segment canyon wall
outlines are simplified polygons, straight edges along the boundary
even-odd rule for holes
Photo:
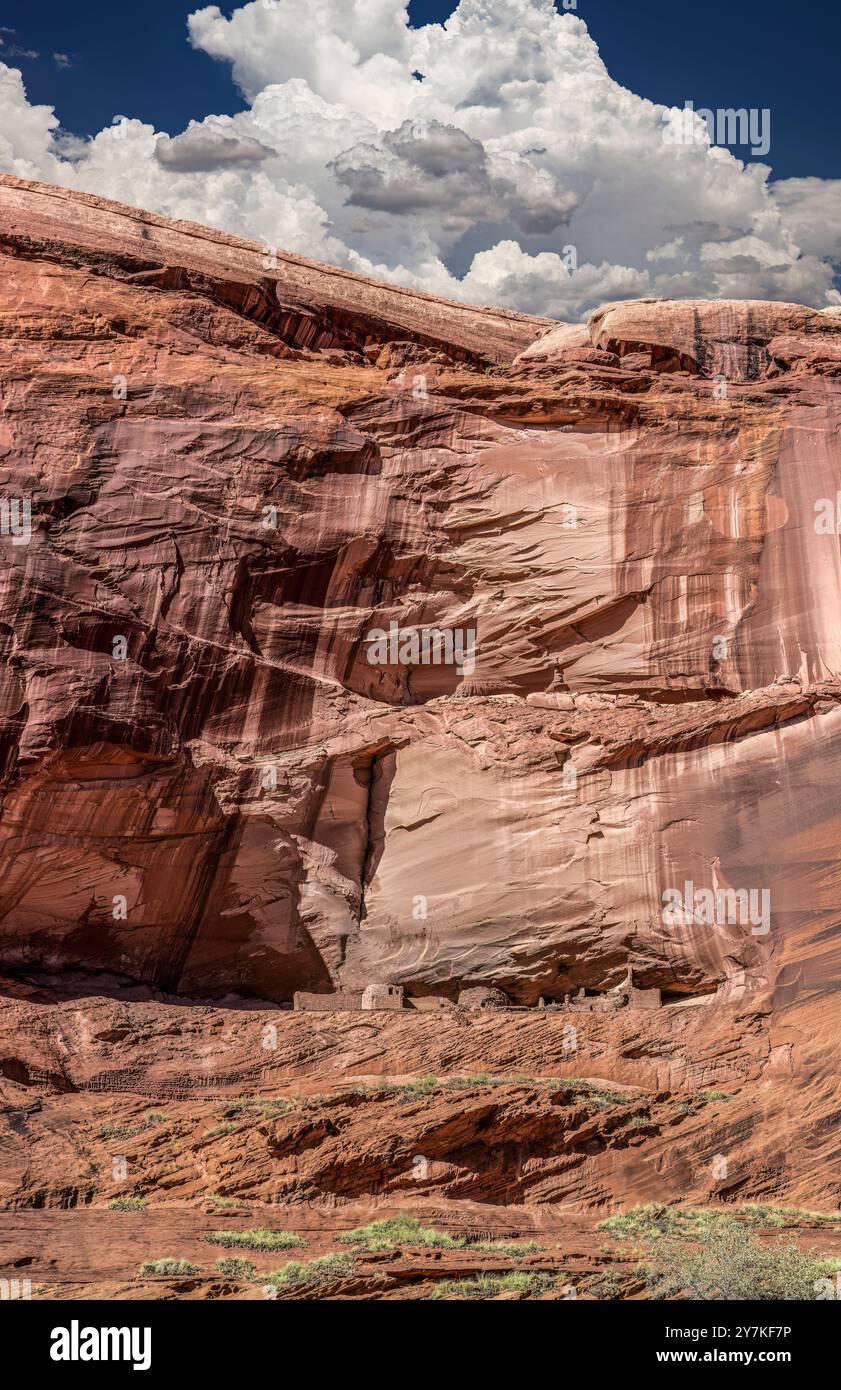
[[[495,983],[520,1005],[618,985],[628,972],[672,1003],[694,997],[776,997],[785,1049],[792,1010],[824,1008],[838,964],[841,807],[841,559],[835,514],[841,411],[841,314],[784,304],[646,301],[608,305],[580,326],[445,302],[84,195],[0,176],[0,496],[8,502],[0,548],[0,968],[8,974],[102,972],[182,996],[290,1001],[294,991],[402,984],[409,998]],[[435,630],[459,635],[470,659],[423,663],[395,649],[372,661],[372,635]],[[730,920],[704,921],[702,911],[663,915],[663,893],[694,889],[755,894]]]

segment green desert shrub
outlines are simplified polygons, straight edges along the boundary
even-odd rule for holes
[[[465,1279],[444,1281],[436,1286],[429,1295],[430,1299],[438,1300],[467,1298],[474,1299],[490,1299],[502,1293],[512,1292],[534,1298],[557,1287],[555,1277],[541,1272],[512,1271],[501,1274],[480,1274]]]
[[[140,1268],[140,1276],[164,1276],[168,1277],[197,1274],[200,1270],[198,1266],[182,1258],[167,1257],[156,1260],[145,1261]]]
[[[652,1298],[680,1298],[696,1300],[763,1301],[811,1301],[815,1299],[815,1283],[822,1276],[825,1263],[814,1255],[800,1250],[793,1241],[780,1236],[772,1243],[762,1243],[749,1227],[737,1219],[723,1218],[707,1227],[700,1242],[693,1243],[672,1234],[661,1238],[652,1247],[648,1261],[642,1270]]]
[[[330,1253],[306,1262],[290,1261],[280,1269],[267,1277],[266,1282],[282,1289],[307,1284],[320,1284],[346,1277],[353,1272],[354,1262],[350,1255]]]
[[[698,1234],[709,1225],[723,1218],[723,1214],[712,1209],[696,1208],[683,1209],[678,1207],[655,1203],[633,1207],[624,1212],[618,1213],[599,1222],[596,1229],[606,1231],[620,1239],[645,1240],[655,1240],[668,1234],[690,1236]]]
[[[477,1242],[465,1242],[465,1248],[518,1258],[538,1252],[541,1248],[536,1242],[521,1242],[501,1240],[486,1240]]]
[[[287,1231],[274,1231],[264,1228],[255,1228],[241,1231],[229,1230],[217,1230],[206,1235],[205,1239],[209,1242],[227,1248],[243,1248],[261,1251],[285,1250],[305,1246],[307,1241],[302,1237]]]
[[[104,1139],[129,1139],[134,1137],[143,1132],[145,1125],[137,1125],[133,1126],[116,1124],[112,1122],[108,1122],[99,1129],[99,1136]]]
[[[468,1237],[454,1237],[430,1227],[424,1227],[418,1219],[401,1214],[396,1217],[375,1222],[335,1236],[336,1240],[370,1252],[391,1250],[401,1245],[411,1245],[426,1248],[457,1249],[467,1249],[518,1257],[537,1252],[540,1247],[534,1242],[520,1242],[500,1240],[471,1241]]]
[[[375,1096],[389,1095],[411,1097],[425,1095],[445,1088],[446,1084],[430,1074],[403,1082],[393,1082],[385,1081],[355,1086],[349,1090],[330,1097],[322,1097],[321,1100],[338,1099],[347,1099],[349,1095],[357,1094]]]
[[[465,1242],[431,1228],[423,1227],[420,1221],[411,1217],[400,1215],[394,1218],[378,1221],[337,1235],[336,1240],[368,1251],[383,1251],[392,1249],[401,1244],[409,1244],[432,1248],[461,1248]]]
[[[727,1207],[685,1208],[653,1203],[634,1207],[598,1222],[597,1229],[609,1232],[619,1239],[654,1240],[666,1235],[689,1237],[702,1235],[710,1229],[720,1224],[734,1221],[753,1226],[782,1227],[808,1224],[835,1227],[841,1224],[841,1212],[817,1212],[797,1208],[754,1203],[746,1203]]]
[[[227,1257],[216,1260],[216,1268],[222,1275],[236,1279],[248,1281],[252,1280],[256,1272],[256,1267],[252,1262],[242,1258],[232,1257]]]
[[[105,1139],[128,1139],[138,1136],[149,1129],[167,1121],[168,1117],[162,1112],[150,1110],[145,1113],[143,1120],[131,1125],[108,1122],[99,1129],[99,1136]]]
[[[145,1209],[147,1204],[146,1199],[140,1196],[123,1196],[112,1199],[108,1204],[110,1210],[119,1211],[132,1211]]]
[[[428,1074],[421,1077],[403,1082],[391,1083],[384,1083],[382,1089],[391,1093],[403,1095],[409,1097],[428,1094],[437,1090],[443,1089],[443,1083],[433,1075]]]
[[[744,1203],[737,1208],[738,1214],[758,1224],[777,1227],[814,1224],[826,1226],[836,1226],[841,1224],[841,1212],[820,1212],[792,1207],[758,1203]]]
[[[203,1132],[202,1138],[208,1140],[234,1133],[238,1128],[236,1124],[230,1121],[226,1121],[209,1128]]]
[[[588,1105],[598,1110],[606,1109],[618,1104],[627,1103],[629,1098],[618,1093],[613,1092],[585,1078],[577,1077],[570,1078],[554,1078],[549,1084],[549,1088],[554,1091],[561,1090],[571,1090],[580,1100],[585,1100]]]
[[[223,1104],[223,1111],[226,1116],[239,1116],[247,1118],[251,1114],[264,1117],[275,1115],[285,1114],[294,1108],[292,1101],[285,1098],[272,1099],[260,1098],[240,1098]]]

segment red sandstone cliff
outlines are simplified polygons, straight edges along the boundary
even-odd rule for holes
[[[618,982],[630,960],[641,980],[676,992],[712,988],[746,970],[765,978],[769,960],[832,921],[834,864],[806,843],[833,814],[836,780],[827,770],[841,652],[839,542],[815,531],[815,501],[835,497],[841,316],[776,304],[643,303],[608,306],[583,329],[443,303],[287,257],[271,272],[247,243],[82,196],[4,178],[0,184],[3,339],[2,493],[32,500],[31,541],[2,538],[3,889],[0,958],[6,967],[110,969],[184,993],[248,992],[277,1001],[302,988],[388,978],[416,993],[494,980],[523,1002]],[[773,932],[662,930],[661,894],[686,882],[770,890]],[[369,664],[367,634],[391,625],[476,631],[476,666]]]
[[[841,314],[782,304],[642,301],[605,306],[584,327],[447,303],[281,254],[274,269],[251,243],[93,198],[0,176],[0,496],[9,503],[0,551],[0,971],[61,982],[77,971],[184,996],[288,1002],[293,992],[394,982],[414,997],[495,983],[520,1005],[618,985],[630,965],[637,983],[662,989],[665,1003],[639,1042],[602,1043],[597,1073],[657,1092],[717,1079],[744,1088],[728,1143],[744,1149],[739,1188],[838,1204],[831,1135],[837,1082],[832,1006],[839,961],[841,554],[835,517],[841,408]],[[582,1187],[535,1171],[537,1199],[704,1194],[697,1134],[687,1151],[659,1131],[645,1157],[600,1159]],[[391,628],[475,633],[475,664],[370,663],[368,635]],[[768,893],[767,922],[665,920],[664,891],[696,889]],[[29,1026],[12,1003],[18,1037],[4,1075],[25,1086]],[[525,1200],[511,1174],[480,1187],[479,1200]],[[383,1062],[370,1070],[429,1070],[419,1038],[402,1066]],[[793,1118],[815,1130],[794,1153],[782,1138]]]

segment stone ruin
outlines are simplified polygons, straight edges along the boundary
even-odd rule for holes
[[[477,986],[461,990],[458,997],[458,1007],[471,1010],[480,1009],[490,1009],[497,1010],[509,1007],[509,1000],[504,991],[498,988],[483,986]]]
[[[628,992],[628,1006],[635,1009],[659,1009],[662,1005],[662,997],[661,992],[658,988],[642,989],[631,986]]]
[[[413,1009],[425,1013],[448,1011],[455,1011],[458,1007],[456,1003],[445,996],[433,995],[414,996],[408,1001]]]
[[[662,1005],[662,993],[658,988],[642,989],[633,984],[633,969],[629,966],[626,978],[621,984],[604,993],[587,994],[585,988],[581,987],[576,995],[566,995],[562,1004],[549,1006],[557,1010],[577,1012],[611,1013],[625,1008],[638,1009],[659,1009]]]
[[[471,1010],[482,1009],[504,1009],[510,1006],[507,995],[500,989],[487,986],[472,987],[460,992],[457,1005],[444,996],[429,995],[405,1000],[403,987],[389,984],[371,983],[362,991],[337,991],[333,993],[316,993],[297,991],[292,998],[294,1011],[321,1012],[401,1010],[408,1004],[419,1012],[433,1012],[458,1008]]]
[[[404,1008],[404,991],[402,986],[383,984],[370,984],[362,991],[337,991],[333,993],[312,993],[298,990],[293,997],[293,1007],[295,1011],[321,1012],[398,1010]]]
[[[336,1012],[361,1009],[362,992],[354,992],[338,991],[331,993],[314,993],[302,991],[296,991],[293,996],[293,1009],[297,1011],[320,1012]]]
[[[425,1013],[456,1008],[466,1010],[504,1010],[513,1008],[504,990],[491,986],[472,986],[460,991],[457,1005],[445,997],[432,995],[405,999],[403,986],[371,982],[363,991],[338,991],[327,995],[299,991],[294,994],[293,1008],[297,1011],[324,1012],[402,1010],[407,1004],[418,1011]],[[607,992],[588,994],[583,986],[576,995],[566,995],[563,1001],[547,1004],[541,998],[539,1006],[555,1012],[569,1012],[612,1013],[625,1008],[637,1010],[659,1009],[662,1004],[661,990],[655,988],[645,989],[633,985],[633,970],[629,967],[625,981]]]
[[[404,990],[402,986],[383,984],[369,984],[362,993],[360,1006],[362,1010],[389,1010],[402,1009],[404,1000]]]

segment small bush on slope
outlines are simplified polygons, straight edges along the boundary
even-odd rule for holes
[[[186,1260],[172,1257],[167,1257],[158,1260],[146,1261],[140,1266],[140,1276],[174,1276],[195,1274],[199,1273],[199,1266]]]
[[[350,1255],[342,1254],[327,1254],[306,1262],[290,1261],[279,1270],[268,1276],[265,1281],[279,1288],[284,1288],[307,1284],[317,1284],[329,1282],[335,1279],[345,1277],[353,1272],[354,1262]]]
[[[256,1273],[256,1266],[251,1262],[242,1258],[228,1257],[216,1260],[216,1268],[222,1274],[228,1277],[250,1281]]]
[[[466,1237],[454,1237],[434,1229],[422,1226],[420,1220],[404,1215],[378,1221],[365,1226],[337,1235],[336,1240],[370,1252],[390,1250],[399,1245],[411,1245],[429,1248],[466,1249],[518,1257],[537,1252],[540,1247],[534,1242],[521,1242],[501,1240],[487,1240],[472,1242]]]
[[[676,1235],[664,1235],[652,1246],[649,1263],[642,1269],[652,1297],[659,1299],[673,1297],[698,1300],[773,1301],[813,1301],[816,1296],[815,1283],[824,1273],[825,1265],[819,1258],[801,1251],[794,1242],[779,1238],[772,1244],[763,1244],[744,1223],[723,1217],[704,1231],[701,1244],[692,1244]]]
[[[338,1235],[337,1241],[349,1244],[371,1251],[389,1250],[400,1244],[418,1245],[429,1248],[460,1248],[463,1242],[444,1233],[422,1226],[419,1220],[403,1215],[397,1217],[372,1223]]]
[[[273,1231],[263,1228],[255,1228],[241,1231],[228,1230],[214,1231],[204,1236],[208,1242],[228,1248],[244,1248],[263,1251],[283,1250],[306,1246],[306,1239],[287,1231]]]
[[[503,1274],[483,1274],[460,1280],[449,1280],[438,1284],[428,1297],[433,1300],[466,1298],[488,1299],[502,1293],[515,1292],[534,1298],[555,1288],[556,1280],[552,1275],[536,1272],[515,1271]]]

